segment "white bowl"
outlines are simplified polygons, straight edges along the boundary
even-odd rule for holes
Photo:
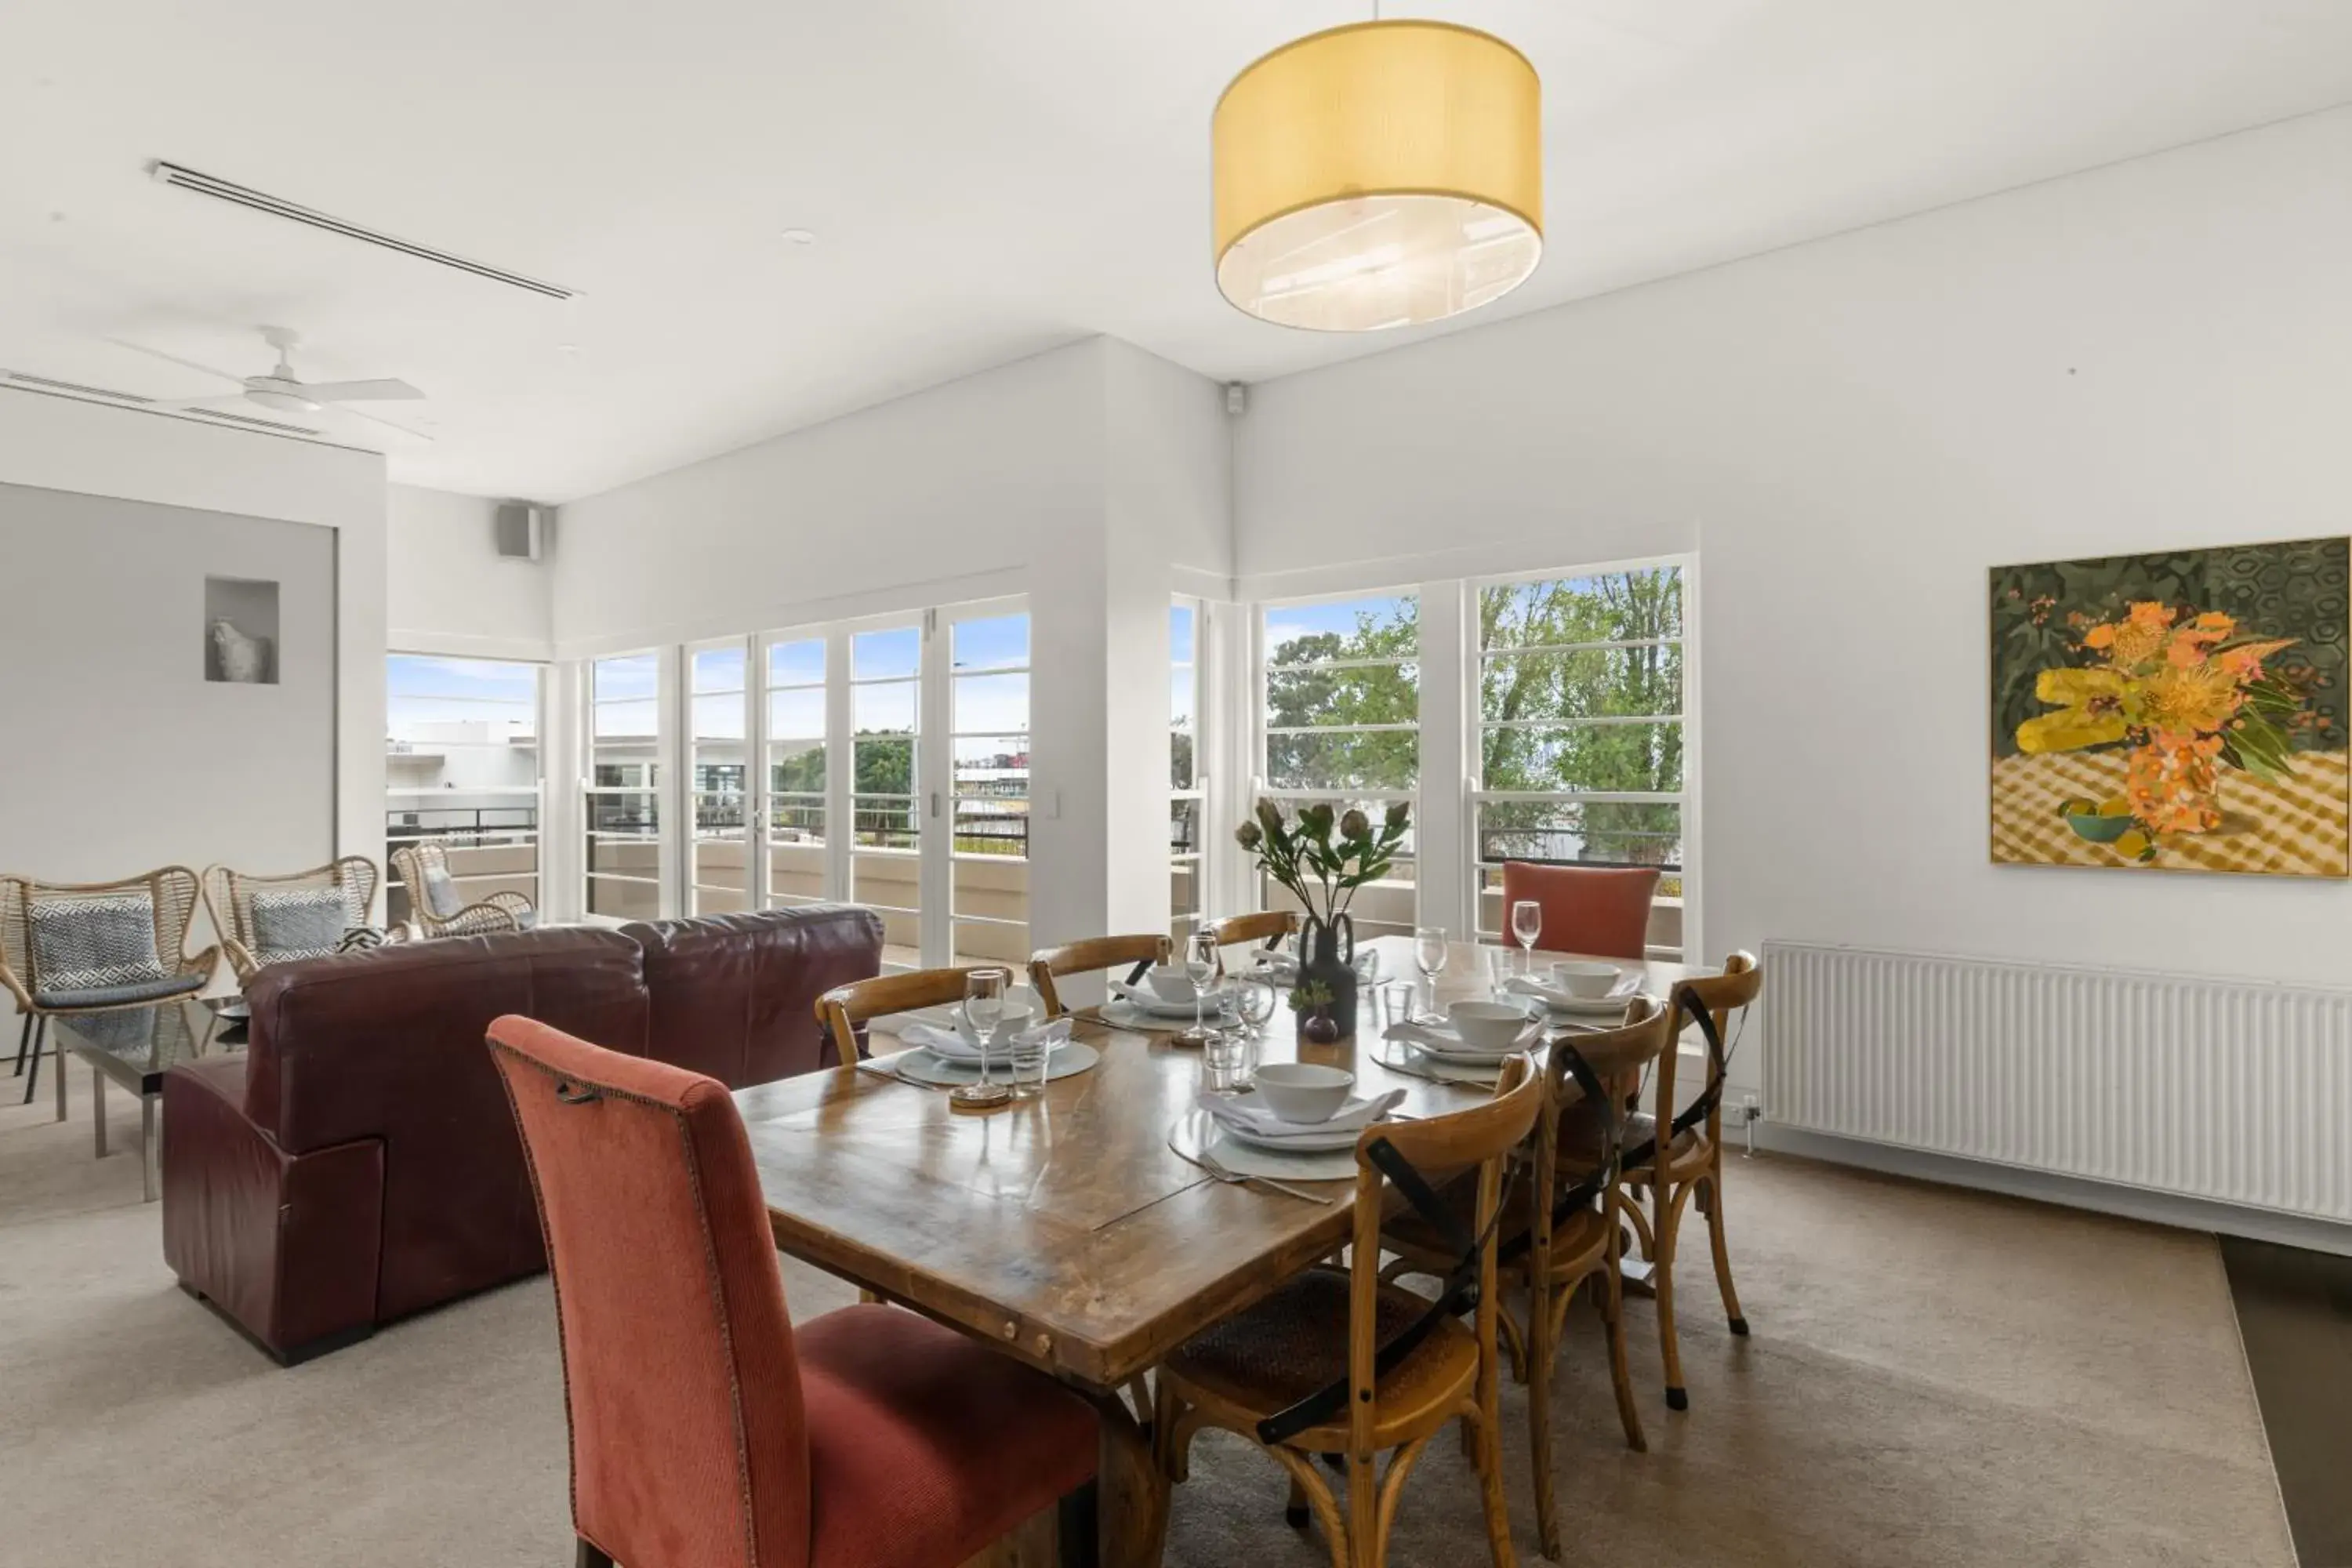
[[[1526,1030],[1529,1016],[1522,1006],[1502,1003],[1458,1000],[1448,1006],[1447,1021],[1465,1043],[1477,1049],[1498,1052],[1507,1051]]]
[[[1147,987],[1163,1001],[1172,1004],[1192,1004],[1198,994],[1198,987],[1182,967],[1174,965],[1157,965],[1147,972],[1145,978]]]
[[[1571,994],[1586,1000],[1605,999],[1618,984],[1622,973],[1617,965],[1591,961],[1561,961],[1553,963],[1552,972],[1556,982]]]
[[[1355,1081],[1354,1075],[1342,1069],[1317,1064],[1290,1062],[1261,1065],[1255,1073],[1257,1092],[1277,1119],[1286,1122],[1310,1124],[1327,1121],[1345,1104]]]

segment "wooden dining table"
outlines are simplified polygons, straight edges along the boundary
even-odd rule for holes
[[[1102,1436],[1096,1500],[1100,1561],[1108,1568],[1157,1563],[1169,1506],[1167,1486],[1151,1458],[1148,1409],[1131,1409],[1122,1394],[1175,1347],[1344,1245],[1352,1227],[1350,1182],[1305,1183],[1328,1204],[1218,1180],[1171,1148],[1170,1130],[1192,1110],[1201,1080],[1200,1052],[1162,1031],[1117,1027],[1081,1008],[1073,1035],[1101,1052],[1091,1070],[1048,1083],[1042,1094],[986,1116],[953,1112],[945,1091],[849,1066],[741,1090],[736,1094],[780,1250],[990,1344],[1082,1392],[1100,1411]],[[1269,1025],[1260,1061],[1307,1059],[1349,1068],[1365,1093],[1402,1089],[1402,1114],[1424,1117],[1472,1104],[1486,1091],[1397,1071],[1382,1064],[1373,987],[1360,999],[1360,1037],[1321,1047],[1295,1043],[1287,1014]],[[1488,983],[1480,948],[1454,942],[1423,1004],[1486,994]],[[1419,978],[1411,938],[1384,936],[1367,943],[1380,952],[1381,983]],[[1643,988],[1663,996],[1691,971],[1676,963],[1614,961],[1646,971]],[[1573,955],[1538,952],[1536,963]]]

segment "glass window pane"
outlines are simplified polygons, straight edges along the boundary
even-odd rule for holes
[[[627,738],[644,739],[650,745],[657,731],[657,704],[649,699],[645,700],[601,701],[593,706],[593,736],[599,740]]]
[[[1491,648],[1655,638],[1681,638],[1683,632],[1680,570],[1669,567],[1639,572],[1492,585],[1480,590],[1481,647]]]
[[[600,702],[617,699],[651,698],[656,694],[658,656],[648,653],[599,660],[593,667],[593,693],[594,700]]]
[[[852,688],[853,729],[860,734],[870,732],[910,733],[916,729],[918,713],[917,685],[912,682],[892,682]]]
[[[1264,613],[1264,645],[1269,665],[1296,664],[1339,658],[1412,656],[1417,653],[1417,597],[1406,595],[1374,596],[1345,602],[1268,607]]]
[[[1265,724],[1270,728],[1313,726],[1352,726],[1418,722],[1418,665],[1409,664],[1289,670],[1269,669],[1266,679]]]
[[[781,794],[802,794],[821,796],[825,789],[826,765],[826,748],[824,742],[793,740],[774,742],[771,746],[771,789]]]
[[[823,688],[771,692],[769,702],[769,732],[774,740],[824,737],[826,732],[826,697]]]
[[[958,670],[1018,668],[1029,664],[1029,617],[1025,613],[1002,616],[955,621],[951,625],[952,666]]]
[[[1538,729],[1486,729],[1482,735],[1482,781],[1486,789],[1643,793],[1678,793],[1684,781],[1681,724],[1607,723]]]
[[[852,677],[856,679],[914,676],[919,671],[920,631],[912,626],[858,633],[852,637]]]
[[[745,714],[742,696],[739,692],[720,695],[698,696],[692,699],[694,735],[697,740],[742,740],[745,735]]]
[[[859,735],[855,742],[855,787],[858,795],[913,795],[915,786],[914,742],[911,737]]]
[[[1379,789],[1412,790],[1417,787],[1419,735],[1416,731],[1349,732],[1266,737],[1269,784],[1276,788],[1312,790]]]
[[[1417,826],[1408,827],[1388,872],[1381,880],[1358,889],[1349,910],[1360,942],[1379,935],[1409,934],[1416,922]],[[1296,910],[1298,904],[1287,892],[1260,873],[1261,908]],[[1377,822],[1387,809],[1385,802],[1351,800],[1342,797],[1333,802],[1341,812],[1354,805]],[[1283,802],[1285,809],[1295,817],[1299,802]]]
[[[1189,605],[1171,605],[1170,632],[1171,661],[1176,664],[1188,665],[1195,662],[1195,610]]]
[[[772,686],[819,684],[825,679],[825,641],[820,637],[772,644],[769,650],[769,682]]]
[[[1649,644],[1638,647],[1490,656],[1483,663],[1480,695],[1481,713],[1486,721],[1528,721],[1629,715],[1679,715],[1682,710],[1682,649],[1677,644]]]
[[[1198,787],[1195,738],[1189,731],[1180,727],[1171,730],[1171,789],[1189,790]]]
[[[1029,678],[1026,674],[957,676],[952,684],[953,708],[952,727],[956,731],[997,733],[1027,729],[1030,721]]]
[[[741,646],[697,650],[691,654],[692,689],[696,692],[725,692],[744,690],[746,679],[746,654]]]

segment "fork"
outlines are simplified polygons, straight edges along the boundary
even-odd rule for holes
[[[1258,1185],[1286,1195],[1327,1206],[1337,1202],[1336,1198],[1307,1191],[1270,1178],[1244,1175],[1232,1171],[1204,1148],[1196,1157],[1198,1164],[1214,1180],[1228,1184]]]

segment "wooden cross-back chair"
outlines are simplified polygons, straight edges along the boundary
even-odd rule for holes
[[[1514,1563],[1499,1460],[1496,1239],[1506,1155],[1527,1137],[1543,1105],[1544,1082],[1527,1056],[1507,1061],[1494,1099],[1461,1112],[1368,1128],[1357,1140],[1353,1248],[1349,1267],[1317,1266],[1172,1352],[1158,1372],[1155,1420],[1161,1462],[1172,1479],[1183,1479],[1192,1436],[1204,1425],[1234,1432],[1256,1443],[1290,1474],[1293,1493],[1323,1526],[1335,1568],[1380,1568],[1402,1486],[1432,1437],[1458,1419],[1478,1476],[1490,1549],[1497,1568]],[[1452,1241],[1440,1295],[1433,1300],[1381,1278],[1381,1223],[1391,1189]],[[1475,1196],[1467,1217],[1454,1213],[1433,1183],[1473,1167]],[[1342,1455],[1348,1479],[1345,1511],[1313,1460],[1318,1454]],[[1379,1454],[1394,1451],[1384,1473],[1375,1469]]]
[[[1678,1049],[1665,1049],[1658,1058],[1654,1101],[1660,1114],[1637,1113],[1628,1118],[1623,1133],[1622,1180],[1635,1199],[1646,1193],[1652,1208],[1646,1216],[1638,1201],[1629,1201],[1624,1210],[1652,1266],[1668,1406],[1682,1411],[1688,1404],[1676,1336],[1672,1276],[1683,1209],[1694,1197],[1707,1224],[1717,1279],[1731,1333],[1744,1337],[1749,1332],[1733,1283],[1723,1215],[1721,1104],[1732,1041],[1728,1037],[1730,1016],[1756,1002],[1764,975],[1752,953],[1735,952],[1719,975],[1685,980],[1674,988],[1670,1025],[1676,1030],[1696,1024],[1706,1042],[1706,1061],[1704,1083],[1690,1103],[1676,1110]]]
[[[955,1005],[964,999],[967,977],[977,972],[1003,969],[1010,978],[1015,972],[1010,964],[983,964],[964,967],[916,970],[871,977],[833,987],[821,994],[814,1003],[815,1016],[834,1043],[838,1066],[849,1066],[868,1055],[860,1030],[871,1019],[923,1008]]]
[[[1538,1531],[1546,1557],[1559,1559],[1562,1544],[1550,1468],[1550,1392],[1567,1314],[1578,1290],[1588,1283],[1605,1331],[1616,1402],[1629,1447],[1647,1449],[1629,1369],[1619,1256],[1624,1198],[1620,1178],[1622,1125],[1620,1104],[1652,1063],[1674,1046],[1675,1019],[1664,1000],[1645,995],[1633,998],[1618,1027],[1556,1036],[1544,1067],[1545,1107],[1535,1126],[1532,1163],[1508,1194],[1498,1241],[1504,1273],[1521,1275],[1527,1286],[1528,1321],[1517,1322],[1507,1304],[1499,1308],[1499,1325],[1530,1385],[1529,1418]],[[1397,1257],[1384,1270],[1391,1276],[1439,1271],[1449,1262],[1442,1243],[1419,1216],[1406,1215],[1384,1231],[1383,1245]],[[1466,1183],[1447,1194],[1459,1211],[1467,1211]]]
[[[51,883],[19,876],[0,876],[0,982],[23,1016],[16,1071],[29,1075],[24,1100],[28,1104],[37,1086],[41,1050],[50,1016],[116,1011],[194,994],[211,977],[221,953],[217,945],[191,955],[184,951],[201,892],[196,872],[174,865],[120,880],[85,884]],[[103,900],[110,895],[145,898],[151,913],[155,973],[110,978],[44,973],[33,931],[33,906],[43,900]],[[58,1079],[59,1117],[65,1115],[64,1079]]]
[[[366,857],[352,856],[299,872],[266,875],[243,872],[217,864],[207,868],[202,877],[203,901],[231,967],[241,985],[271,961],[257,931],[253,903],[256,894],[332,889],[343,895],[347,928],[366,925],[381,877],[375,863]]]
[[[1127,968],[1126,984],[1139,984],[1146,972],[1156,964],[1170,962],[1174,948],[1171,938],[1162,932],[1091,938],[1035,952],[1029,961],[1028,973],[1050,1018],[1058,1018],[1066,1013],[1055,981],[1064,976]]]
[[[1254,943],[1269,952],[1276,951],[1298,929],[1299,918],[1294,910],[1274,910],[1231,917],[1213,922],[1212,930],[1221,952],[1227,947]]]

